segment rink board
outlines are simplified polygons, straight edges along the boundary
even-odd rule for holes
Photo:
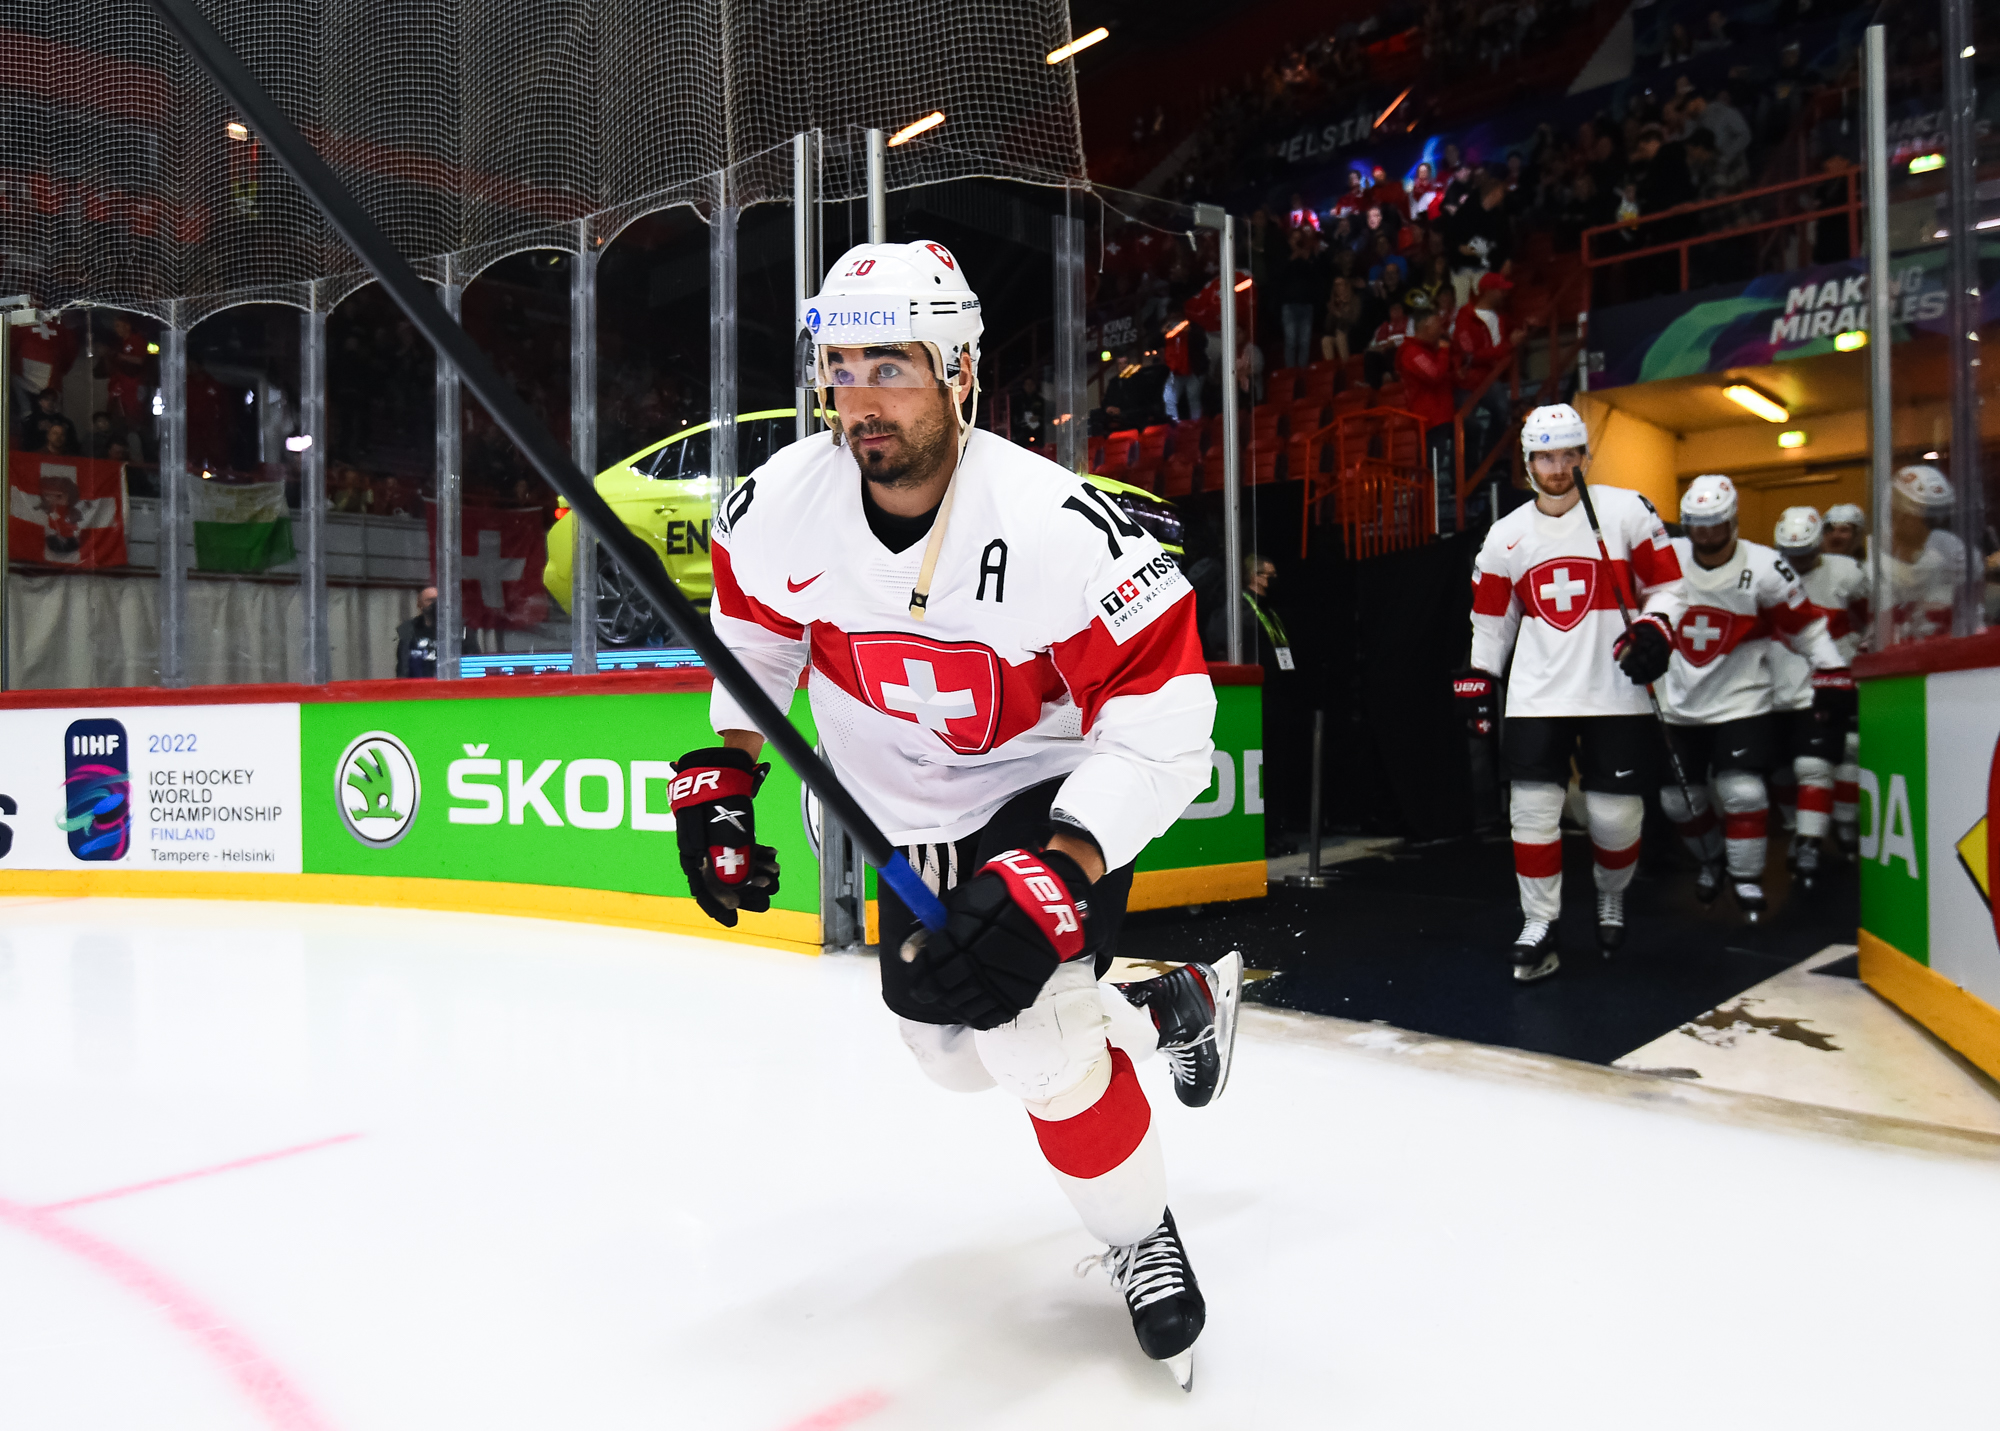
[[[712,741],[705,672],[679,671],[523,678],[481,683],[355,682],[324,686],[22,693],[0,698],[0,893],[216,897],[349,903],[519,914],[664,929],[805,950],[819,947],[817,863],[803,824],[802,782],[779,760],[759,795],[759,839],[777,848],[784,877],[772,910],[722,931],[685,896],[669,805],[670,758]],[[1260,688],[1236,671],[1221,673],[1217,742],[1209,790],[1143,858],[1134,900],[1144,908],[1263,894]],[[810,740],[815,735],[806,694],[795,693],[790,718]]]
[[[1862,912],[1861,971],[1867,983],[1991,1075],[2000,1076],[2000,921],[1992,898],[2000,871],[2000,840],[1988,837],[2000,824],[2000,643],[1991,633],[1861,658],[1859,822]]]

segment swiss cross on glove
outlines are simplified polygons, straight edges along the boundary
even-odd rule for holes
[[[1490,673],[1475,667],[1468,667],[1453,675],[1453,694],[1462,704],[1461,709],[1465,711],[1468,733],[1479,736],[1489,736],[1495,728],[1498,714],[1498,679]]]
[[[1012,849],[992,859],[948,896],[946,928],[936,933],[921,931],[903,946],[902,958],[913,965],[909,987],[916,1002],[941,1005],[956,1021],[984,1031],[1008,1022],[1032,1004],[1059,964],[1085,955],[1088,903],[1077,892],[1087,890],[1089,881],[1075,861],[1058,851]]]
[[[780,883],[776,849],[755,843],[753,798],[771,767],[754,763],[747,752],[725,747],[694,750],[672,764],[676,774],[670,791],[681,865],[698,906],[724,927],[736,926],[738,909],[767,912]]]

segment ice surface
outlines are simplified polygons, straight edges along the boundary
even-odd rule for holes
[[[1069,1269],[1091,1246],[1041,1165],[1026,1117],[1002,1095],[950,1096],[923,1081],[873,993],[874,966],[585,926],[409,912],[176,902],[50,901],[0,904],[0,1427],[364,1431],[923,1428],[1660,1427],[1966,1425],[1991,1417],[2000,1261],[2000,1168],[1706,1122],[1244,1032],[1226,1099],[1207,1111],[1180,1108],[1157,1061],[1141,1068],[1165,1136],[1175,1211],[1211,1305],[1192,1396],[1139,1354],[1114,1291]]]

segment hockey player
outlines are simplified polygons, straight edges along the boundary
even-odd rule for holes
[[[1846,556],[1859,561],[1865,558],[1867,523],[1866,514],[1858,504],[1842,503],[1830,507],[1825,515],[1823,549],[1826,554]]]
[[[1651,505],[1636,492],[1592,484],[1591,493],[1609,561],[1604,560],[1581,505],[1575,474],[1589,465],[1587,426],[1572,406],[1537,407],[1525,420],[1521,439],[1536,499],[1493,524],[1475,561],[1471,668],[1455,681],[1458,696],[1470,703],[1473,728],[1492,719],[1500,676],[1508,675],[1502,748],[1524,925],[1512,949],[1514,978],[1526,982],[1549,976],[1559,968],[1556,927],[1561,901],[1562,856],[1559,829],[1573,755],[1578,757],[1594,856],[1599,945],[1607,956],[1623,942],[1623,894],[1634,872],[1643,818],[1643,792],[1652,778],[1661,737],[1644,688],[1665,673],[1671,654],[1671,635],[1681,610],[1681,572],[1667,533]],[[1629,629],[1620,622],[1620,592],[1629,606],[1644,605]]]
[[[1774,633],[1810,664],[1815,708],[1829,724],[1852,717],[1856,700],[1853,678],[1828,632],[1827,619],[1808,600],[1796,574],[1771,548],[1738,538],[1736,488],[1726,475],[1697,476],[1681,500],[1680,517],[1687,535],[1675,541],[1686,575],[1686,607],[1678,623],[1674,655],[1661,694],[1670,738],[1691,788],[1684,794],[1677,781],[1662,786],[1662,807],[1702,863],[1696,893],[1705,904],[1717,897],[1725,865],[1733,896],[1750,923],[1758,920],[1765,906],[1762,878],[1767,852],[1768,794],[1764,779],[1777,749],[1768,633]],[[1724,822],[1719,834],[1707,790],[1711,780]]]
[[[1952,483],[1936,466],[1911,464],[1897,470],[1891,485],[1891,524],[1883,564],[1890,614],[1890,640],[1900,642],[1950,634],[1956,593],[1968,576],[1965,545],[1947,528],[1956,502]]]
[[[1854,801],[1847,801],[1844,824],[1836,800],[1841,782],[1851,790],[1858,777],[1858,736],[1851,721],[1838,721],[1813,708],[1812,665],[1780,642],[1769,646],[1780,754],[1774,777],[1792,776],[1796,813],[1787,823],[1795,832],[1789,859],[1803,886],[1811,888],[1819,871],[1822,842],[1833,825],[1843,852],[1855,848],[1856,836]],[[1869,605],[1866,572],[1854,558],[1822,551],[1824,525],[1816,508],[1804,506],[1785,509],[1776,525],[1773,541],[1782,559],[1797,572],[1808,601],[1826,617],[1829,632],[1845,664],[1851,665],[1867,627]],[[1784,786],[1782,778],[1773,778],[1774,794]]]
[[[893,891],[880,891],[882,993],[923,1073],[947,1089],[969,1093],[998,1085],[1024,1102],[1044,1155],[1086,1227],[1110,1247],[1098,1260],[1125,1296],[1141,1347],[1187,1384],[1206,1309],[1167,1202],[1162,1151],[1132,1060],[1165,1051],[1182,1101],[1199,1107],[1219,1094],[1228,1075],[1241,956],[1116,990],[1103,985],[1138,856],[1209,784],[1214,695],[1201,654],[1191,587],[1153,538],[1069,472],[973,425],[981,307],[954,255],[937,242],[858,245],[839,260],[801,321],[815,349],[829,431],[784,448],[728,497],[713,527],[715,629],[782,708],[809,664],[811,705],[829,765],[947,904],[948,927],[926,937]],[[684,755],[672,790],[682,861],[696,901],[722,924],[766,907],[779,879],[774,851],[756,842],[753,806],[763,736],[719,685],[710,712],[721,744]]]

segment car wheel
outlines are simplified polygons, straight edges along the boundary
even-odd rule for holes
[[[660,647],[680,644],[669,626],[661,620],[636,582],[631,581],[606,552],[601,554],[597,574],[597,600],[596,621],[600,645],[611,647]]]

